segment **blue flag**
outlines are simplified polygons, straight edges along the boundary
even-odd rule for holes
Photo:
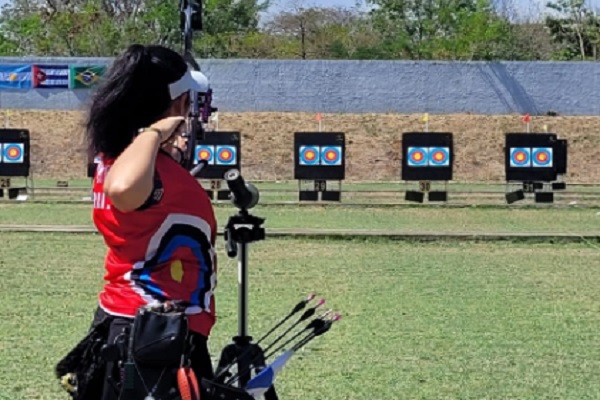
[[[10,64],[0,65],[0,89],[28,89],[32,87],[32,65]]]

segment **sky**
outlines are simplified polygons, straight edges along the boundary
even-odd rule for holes
[[[299,3],[305,6],[309,6],[313,5],[320,6],[330,6],[353,7],[359,5],[359,8],[366,8],[366,0],[272,0],[273,5],[269,11],[272,13],[287,8],[294,4]],[[548,0],[508,0],[514,3],[519,14],[528,14],[544,8]],[[587,5],[592,9],[598,9],[600,12],[600,0],[586,0]],[[505,2],[502,0],[492,0],[496,2]]]
[[[296,5],[306,7],[314,6],[333,7],[357,7],[361,9],[366,9],[366,4],[365,0],[271,0],[272,4],[271,8],[267,11],[266,15],[271,15],[280,11],[293,8]],[[515,3],[517,10],[520,15],[524,15],[533,13],[537,10],[544,9],[547,0],[507,0]],[[587,5],[593,9],[597,9],[600,13],[600,0],[587,0]],[[10,0],[0,0],[0,6],[11,2]],[[507,1],[505,0],[494,0],[497,1]],[[179,1],[177,0],[169,0],[172,1]]]

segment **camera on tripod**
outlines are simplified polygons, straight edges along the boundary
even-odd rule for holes
[[[327,332],[333,323],[341,317],[336,314],[331,316],[331,309],[313,319],[303,328],[298,326],[315,315],[318,309],[326,302],[322,298],[317,304],[303,312],[297,320],[263,349],[260,345],[279,328],[308,305],[317,296],[311,295],[297,304],[288,315],[281,320],[255,343],[248,332],[248,244],[265,239],[265,232],[262,225],[266,219],[251,215],[248,210],[257,205],[260,197],[257,188],[253,185],[244,181],[237,169],[227,171],[224,177],[231,192],[231,203],[239,209],[237,214],[231,216],[225,228],[225,236],[228,257],[238,257],[239,274],[238,289],[239,300],[238,307],[238,335],[234,337],[232,342],[223,349],[213,380],[202,379],[201,384],[213,399],[232,400],[252,400],[262,397],[266,400],[279,400],[273,384],[277,372],[284,366],[294,353],[314,338]],[[283,352],[267,365],[267,360],[283,349]],[[282,344],[274,346],[285,338]]]

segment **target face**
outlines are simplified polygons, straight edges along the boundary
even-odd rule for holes
[[[341,146],[326,146],[321,148],[321,165],[328,166],[338,166],[342,164],[342,150]]]
[[[4,143],[3,147],[2,156],[2,161],[5,163],[24,163],[24,143]]]
[[[534,167],[553,167],[553,148],[532,148],[532,162]]]
[[[309,166],[319,165],[320,155],[319,146],[300,146],[299,151],[299,164]]]
[[[426,148],[418,147],[409,147],[407,152],[408,160],[407,166],[417,167],[428,166],[428,155],[427,157],[428,152]]]
[[[445,147],[433,147],[429,149],[429,166],[440,167],[449,166],[450,164],[449,148]]]
[[[234,146],[226,145],[217,145],[216,148],[216,165],[235,165],[237,160],[236,154],[236,149]]]
[[[197,145],[195,153],[194,162],[196,165],[199,161],[204,160],[206,160],[210,166],[214,164],[214,146],[204,145]]]
[[[510,153],[510,167],[531,167],[531,152],[529,148],[511,148]]]

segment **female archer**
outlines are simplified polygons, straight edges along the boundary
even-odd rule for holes
[[[213,376],[207,341],[215,321],[216,256],[214,246],[217,228],[213,208],[205,191],[182,165],[182,136],[190,106],[190,91],[206,92],[209,82],[200,72],[192,71],[178,53],[164,47],[133,45],[116,59],[93,97],[87,121],[86,131],[92,151],[100,157],[94,180],[93,220],[108,249],[104,262],[106,283],[99,296],[94,324],[110,319],[108,342],[112,343],[133,318],[140,307],[165,300],[180,300],[185,302],[189,330],[194,346],[191,356],[192,368],[198,378]],[[101,400],[118,399],[118,393],[105,383]],[[118,373],[114,365],[109,363],[106,376],[113,376]]]

